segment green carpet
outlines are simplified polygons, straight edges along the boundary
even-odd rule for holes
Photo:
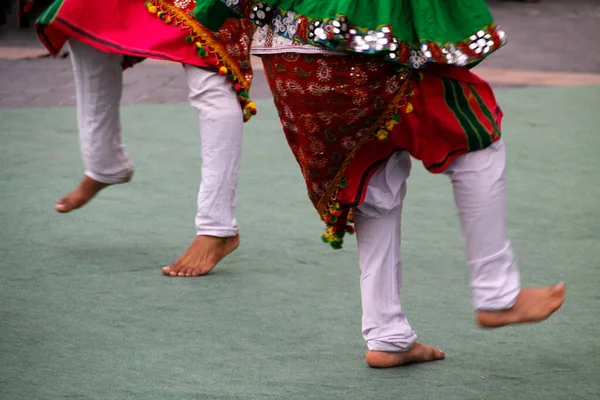
[[[319,241],[323,228],[306,195],[300,172],[285,142],[271,102],[259,101],[260,115],[246,127],[239,199],[242,247],[209,276],[195,279],[164,279],[158,270],[186,250],[194,234],[195,195],[200,178],[195,113],[186,104],[123,107],[124,137],[137,169],[133,182],[106,190],[90,205],[68,216],[52,211],[55,200],[76,185],[82,173],[73,108],[0,111],[0,399],[319,399],[591,399],[600,397],[600,181],[599,88],[508,89],[497,92],[506,114],[503,130],[509,153],[509,229],[526,285],[568,282],[568,299],[561,311],[545,324],[483,332],[474,325],[463,248],[448,178],[428,174],[415,162],[404,214],[405,283],[402,300],[410,320],[423,342],[441,347],[448,353],[446,361],[391,370],[371,370],[363,362],[365,347],[361,337],[357,255],[354,238],[348,238],[345,250],[335,252]]]

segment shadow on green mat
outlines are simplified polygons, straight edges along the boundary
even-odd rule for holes
[[[509,232],[518,255],[525,285],[567,282],[569,299],[559,313],[542,325],[483,331],[474,326],[461,238],[447,178],[429,175],[415,161],[404,216],[403,254],[405,267],[403,305],[421,340],[446,350],[446,361],[394,370],[370,370],[363,362],[365,347],[360,334],[360,307],[355,243],[349,238],[343,251],[331,251],[319,238],[323,228],[307,198],[301,176],[282,135],[275,111],[269,102],[259,102],[260,115],[247,125],[238,205],[243,245],[209,276],[197,279],[171,279],[160,276],[160,267],[171,262],[186,249],[194,235],[195,196],[200,178],[195,114],[185,104],[123,107],[124,138],[137,169],[133,183],[108,189],[84,209],[65,216],[53,212],[54,201],[77,183],[82,171],[73,108],[0,111],[0,398],[5,399],[392,399],[589,399],[600,396],[599,286],[600,282],[600,218],[599,87],[569,89],[514,89],[497,93],[506,114],[503,130],[509,153]]]

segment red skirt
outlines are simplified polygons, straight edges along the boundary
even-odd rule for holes
[[[56,0],[38,19],[38,35],[51,53],[56,56],[69,37],[86,43],[104,52],[127,55],[124,68],[147,58],[166,60],[215,69],[229,81],[236,92],[244,110],[245,121],[257,111],[248,94],[253,76],[249,52],[253,26],[247,19],[231,19],[216,33],[204,27],[193,18],[192,14],[196,1],[174,0],[106,0],[102,1],[82,0]]]
[[[449,66],[436,66],[420,72],[398,67],[373,57],[365,56],[341,56],[317,54],[286,53],[261,56],[288,143],[302,171],[310,198],[327,227],[323,240],[335,248],[341,248],[345,232],[353,232],[351,210],[363,202],[370,177],[396,151],[407,151],[433,173],[443,172],[455,158],[468,152],[485,148],[500,138],[500,126],[502,113],[488,84],[465,68]]]

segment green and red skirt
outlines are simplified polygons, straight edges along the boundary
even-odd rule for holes
[[[396,151],[407,151],[433,173],[442,173],[456,157],[469,152],[484,149],[500,138],[502,113],[488,84],[464,67],[432,65],[421,71],[398,67],[393,64],[371,56],[343,56],[316,54],[283,53],[262,56],[268,81],[270,85],[288,143],[302,171],[311,201],[327,226],[323,239],[334,248],[341,248],[345,232],[353,232],[352,209],[363,202],[370,177]]]

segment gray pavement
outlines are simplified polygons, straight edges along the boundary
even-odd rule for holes
[[[489,2],[498,23],[508,32],[510,44],[482,64],[482,68],[491,68],[497,72],[491,76],[498,76],[498,70],[506,70],[507,74],[515,70],[558,71],[567,73],[580,72],[600,74],[600,0],[542,0],[541,3],[500,2],[496,1]],[[44,56],[45,52],[32,29],[20,31],[5,27],[0,30],[0,103],[0,108],[71,106],[75,104],[73,80],[69,58],[52,59]],[[170,63],[149,61],[136,66],[125,73],[124,82],[123,104],[186,102],[187,90],[181,66]],[[257,70],[251,94],[253,98],[263,98],[271,96],[262,70]],[[510,86],[510,79],[491,79],[493,85],[500,86]],[[524,86],[522,78],[513,80],[516,86]],[[535,79],[529,78],[527,84],[536,85]]]
[[[540,3],[529,4],[525,3],[489,1],[496,21],[508,34],[508,45],[486,61],[485,67],[577,72],[600,73],[600,0],[541,0]]]
[[[70,60],[66,58],[37,58],[22,60],[0,60],[0,109],[9,108],[64,106],[75,106],[75,92]],[[122,104],[153,103],[185,102],[187,98],[187,89],[183,69],[180,64],[161,62],[147,61],[135,66],[124,73],[124,86]],[[264,74],[258,69],[252,91],[253,98],[260,98],[271,97]]]

